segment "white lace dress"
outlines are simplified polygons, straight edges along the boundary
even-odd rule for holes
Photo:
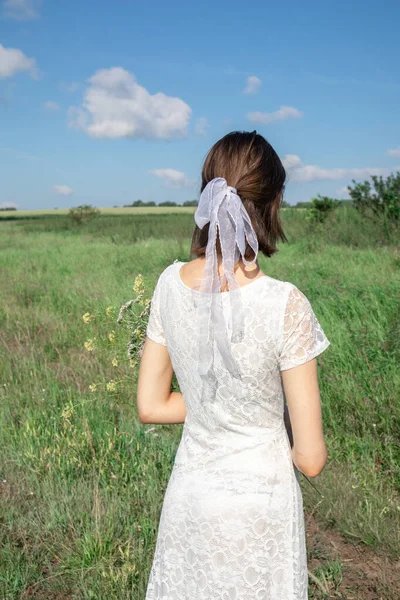
[[[217,385],[211,393],[203,389],[197,370],[192,291],[180,278],[179,271],[184,262],[174,262],[160,274],[153,296],[147,334],[155,342],[166,345],[187,409],[182,435],[165,495],[159,522],[156,546],[145,600],[307,600],[307,565],[302,497],[297,474],[291,459],[290,446],[283,420],[284,396],[280,372],[305,362],[320,354],[330,344],[306,297],[295,285],[266,276],[261,277],[241,288],[245,311],[245,340],[233,345],[233,355],[241,366],[243,381],[234,380],[225,368],[216,348],[215,363]],[[222,292],[224,311],[228,317],[230,292]],[[246,400],[237,401],[238,385],[245,386]]]

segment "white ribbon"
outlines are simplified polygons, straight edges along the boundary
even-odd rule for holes
[[[234,265],[241,257],[246,266],[254,264],[257,260],[258,248],[258,241],[249,216],[235,188],[228,186],[225,178],[215,178],[207,184],[201,195],[194,217],[197,225],[201,229],[210,222],[204,273],[199,289],[194,282],[192,288],[196,311],[199,352],[199,374],[206,379],[213,371],[214,338],[227,369],[236,378],[241,379],[240,369],[232,354],[231,342],[239,342],[243,339],[244,329],[244,320],[240,289],[234,273]],[[231,306],[230,322],[232,331],[229,339],[224,316],[220,289],[226,282],[228,286]],[[219,276],[216,246],[218,229],[222,255],[223,275]],[[246,240],[254,252],[254,258],[250,261],[245,260]]]

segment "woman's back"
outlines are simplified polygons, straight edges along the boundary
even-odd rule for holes
[[[323,351],[329,344],[307,298],[292,284],[264,275],[239,288],[244,308],[244,336],[241,342],[232,344],[232,352],[240,367],[242,380],[235,379],[226,368],[214,341],[214,368],[215,378],[204,384],[198,373],[198,351],[195,326],[195,309],[191,288],[183,282],[180,272],[185,263],[180,261],[167,266],[158,280],[153,299],[153,309],[146,333],[153,340],[167,345],[173,368],[182,391],[187,409],[185,426],[195,436],[202,439],[202,452],[213,447],[222,451],[223,444],[220,440],[232,440],[235,445],[240,441],[238,434],[246,441],[246,436],[265,436],[282,426],[284,397],[280,372],[310,360]],[[230,298],[231,292],[220,292],[227,328],[229,332]]]

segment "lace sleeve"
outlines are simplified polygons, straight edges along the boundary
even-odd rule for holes
[[[305,363],[312,359],[324,351],[330,344],[314,312],[308,299],[295,285],[290,291],[285,310],[284,318],[283,337],[279,361],[280,371],[285,370]]]
[[[146,330],[146,334],[149,338],[158,343],[167,346],[161,315],[161,308],[160,304],[161,296],[161,275],[158,280],[152,296],[150,312],[147,326]]]

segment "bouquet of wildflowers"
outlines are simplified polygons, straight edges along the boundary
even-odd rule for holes
[[[98,355],[98,359],[103,358],[105,363],[110,363],[114,370],[127,361],[132,369],[137,368],[143,351],[143,347],[146,335],[146,329],[150,311],[151,298],[146,297],[145,288],[142,275],[138,274],[134,281],[132,289],[135,295],[132,299],[125,303],[118,309],[113,306],[108,306],[103,310],[95,312],[86,312],[81,318],[89,331],[83,347],[89,352]],[[95,392],[102,388],[109,392],[116,392],[124,378],[115,376],[102,383],[96,382],[88,385],[90,392]]]

